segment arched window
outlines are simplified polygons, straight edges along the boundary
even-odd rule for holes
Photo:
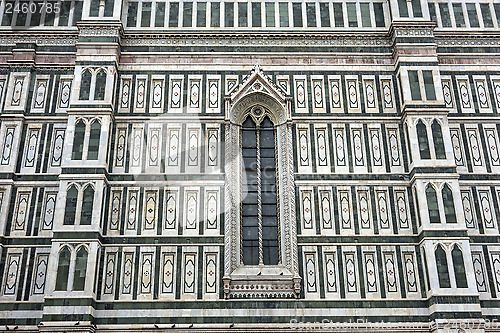
[[[438,159],[446,159],[446,154],[445,149],[442,132],[441,126],[438,122],[437,120],[434,120],[431,126],[432,134],[434,143],[434,147],[437,160]]]
[[[82,73],[81,77],[81,81],[79,97],[80,100],[89,100],[90,96],[90,91],[92,75],[89,70],[84,70]]]
[[[83,199],[81,213],[80,224],[83,225],[89,225],[91,224],[92,216],[93,205],[94,195],[94,189],[89,184],[85,189],[83,193]]]
[[[448,184],[445,184],[442,190],[442,195],[443,201],[446,220],[447,223],[456,223],[457,221],[454,204],[452,191],[449,186]]]
[[[67,192],[66,202],[65,209],[65,213],[63,223],[65,225],[74,225],[75,221],[76,208],[78,196],[78,191],[75,185],[72,185]]]
[[[446,254],[444,250],[439,244],[435,252],[436,264],[438,275],[439,284],[440,288],[449,288],[451,287],[448,268]]]
[[[243,264],[248,265],[274,265],[278,264],[279,258],[276,185],[275,129],[273,124],[268,117],[264,118],[260,124],[256,124],[249,115],[242,126],[242,143],[243,165],[245,176],[243,180],[244,190],[242,204],[242,244]]]
[[[85,124],[82,120],[78,120],[75,125],[74,138],[72,152],[72,160],[81,160],[83,155],[83,149],[86,126]]]
[[[427,129],[423,122],[420,119],[416,127],[419,146],[420,156],[421,159],[429,159],[431,158],[430,154],[428,138],[427,133]]]
[[[468,286],[462,252],[459,247],[455,244],[452,251],[452,258],[455,275],[455,279],[457,287],[460,288],[467,288]]]
[[[90,160],[96,160],[98,159],[98,155],[100,143],[100,138],[101,126],[99,122],[100,121],[95,120],[92,124],[90,130],[90,135],[88,147],[87,159]]]
[[[78,251],[76,255],[75,268],[73,283],[73,291],[82,291],[85,289],[86,271],[87,267],[88,253],[85,247],[81,246]]]
[[[106,72],[103,70],[101,70],[97,73],[96,78],[95,85],[94,100],[104,100],[106,87]]]
[[[431,184],[428,184],[426,190],[426,196],[430,223],[439,223],[441,222],[440,218],[439,209],[436,192],[434,188]]]
[[[67,291],[69,273],[69,269],[71,254],[69,248],[65,246],[61,252],[60,250],[57,271],[55,291]]]

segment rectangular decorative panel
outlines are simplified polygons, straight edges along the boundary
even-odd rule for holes
[[[480,141],[478,133],[479,132],[475,129],[469,129],[468,128],[467,133],[470,149],[472,161],[473,166],[481,166],[483,165],[481,155]]]
[[[3,143],[1,161],[0,165],[10,165],[11,161],[12,150],[14,142],[15,127],[7,127],[5,131],[4,141]]]
[[[297,112],[307,112],[307,101],[306,80],[304,79],[295,79],[295,97],[296,105],[295,103],[296,111]]]
[[[186,294],[194,294],[196,290],[196,274],[197,270],[196,263],[196,253],[184,253],[183,270],[184,275],[183,278],[183,292]]]
[[[390,229],[390,218],[389,213],[388,198],[387,191],[376,191],[376,198],[378,213],[378,217],[380,228],[381,229]]]
[[[454,104],[453,103],[453,90],[452,85],[450,80],[442,80],[444,79],[441,80],[443,92],[443,97],[445,104],[446,107],[449,108],[453,108]]]
[[[364,82],[365,106],[367,110],[367,111],[371,111],[376,110],[377,106],[377,101],[375,82],[373,79],[365,79]],[[369,110],[372,109],[374,110]]]
[[[200,130],[196,128],[188,128],[187,133],[187,145],[186,149],[187,153],[187,166],[198,166],[199,164],[199,142]]]
[[[464,160],[464,156],[462,150],[462,143],[461,139],[460,130],[458,129],[450,129],[450,133],[452,144],[454,154],[455,162],[457,166],[463,166],[465,165]]]
[[[34,270],[33,281],[33,287],[32,291],[33,295],[43,295],[45,292],[45,288],[47,275],[47,271],[49,258],[49,254],[38,254],[36,257],[33,270]]]
[[[369,292],[377,292],[377,268],[376,270],[377,265],[375,255],[375,253],[369,252],[365,253],[364,254],[364,265],[366,284],[366,291]]]
[[[206,132],[207,142],[207,162],[208,166],[216,166],[218,165],[219,153],[219,129],[213,128],[207,128]]]
[[[333,229],[333,225],[332,220],[333,219],[332,204],[331,192],[326,190],[320,190],[319,193],[320,207],[320,211],[322,226],[323,229]]]
[[[346,79],[348,100],[349,109],[358,109],[359,107],[359,101],[357,85],[357,80],[349,79],[347,81]]]
[[[309,152],[310,148],[309,147],[310,139],[309,134],[309,130],[306,128],[298,128],[299,153],[299,160],[300,166],[310,166]]]
[[[47,79],[37,79],[35,85],[32,98],[33,100],[32,105],[33,111],[43,111],[46,105],[46,100],[48,89],[49,80]]]
[[[419,291],[417,289],[416,266],[413,253],[409,252],[403,252],[404,269],[406,277],[406,283],[407,291],[410,292],[415,292]]]
[[[152,81],[151,102],[151,111],[155,111],[158,112],[162,110],[164,105],[164,79],[153,79]]]
[[[15,212],[12,229],[15,231],[24,231],[26,227],[30,205],[30,192],[20,192],[18,195]]]
[[[346,166],[346,156],[345,152],[344,135],[343,136],[344,132],[342,129],[334,129],[334,133],[335,139],[334,143],[335,145],[335,149],[336,165],[339,166]]]
[[[492,272],[494,276],[495,283],[497,291],[498,292],[500,292],[500,253],[491,253],[491,258]]]
[[[159,166],[160,162],[160,147],[161,133],[161,129],[159,128],[149,128],[148,141],[148,165],[151,166]]]
[[[145,78],[138,78],[136,81],[136,88],[135,103],[135,107],[134,112],[144,112],[144,110],[146,106],[146,101],[147,79]]]
[[[316,292],[317,290],[316,277],[316,258],[315,253],[305,253],[304,255],[305,267],[305,281],[306,291],[309,292]]]
[[[109,228],[111,230],[118,230],[121,218],[122,194],[122,190],[112,190],[111,193],[110,213]]]
[[[34,167],[36,163],[36,159],[38,150],[38,145],[40,132],[40,128],[30,128],[27,135],[26,140],[26,148],[24,164],[25,167]]]
[[[347,252],[345,253],[344,254],[344,268],[345,270],[344,274],[346,282],[346,291],[349,292],[357,292],[357,276],[356,278],[357,272],[356,266],[355,253],[353,252]]]
[[[217,253],[205,253],[205,277],[206,275],[205,284],[205,292],[213,294],[217,292],[217,284],[218,280],[217,271],[218,266],[217,265]]]
[[[473,107],[472,100],[470,92],[468,80],[464,79],[458,79],[457,81],[458,91],[460,96],[461,106],[462,108],[466,109],[470,109]]]
[[[124,167],[125,165],[125,157],[127,141],[127,128],[118,128],[116,132],[116,139],[115,160],[115,166],[118,167]]]
[[[401,166],[400,151],[400,141],[398,133],[398,130],[394,128],[395,129],[387,129],[388,143],[389,144],[390,156],[391,166]]]
[[[371,227],[370,208],[370,203],[369,192],[366,190],[359,190],[358,193],[358,202],[359,216],[358,214],[359,224],[361,229],[370,229]]]
[[[313,109],[318,112],[324,112],[325,107],[324,94],[323,80],[321,79],[312,79],[312,91]]]
[[[479,190],[478,193],[481,209],[483,219],[484,227],[490,229],[495,228],[494,211],[492,210],[493,208],[490,199],[490,195],[489,191],[485,190]]]
[[[146,190],[145,193],[145,213],[143,229],[148,230],[154,230],[156,227],[157,214],[158,198],[158,190]]]
[[[389,79],[382,79],[381,82],[382,95],[383,97],[384,109],[390,109],[394,108],[393,96],[392,89],[392,81]]]
[[[116,261],[117,253],[115,252],[108,252],[106,255],[106,266],[104,278],[103,293],[104,295],[108,294],[109,295],[113,294],[114,290],[114,281],[115,277]]]
[[[165,219],[164,228],[167,229],[175,229],[177,222],[177,218],[178,196],[178,192],[173,190],[167,190],[165,194],[165,207],[166,205]]]
[[[205,211],[205,215],[206,229],[218,229],[219,209],[219,191],[215,190],[207,190],[205,193],[205,201],[206,199],[205,207],[206,207]]]
[[[130,190],[128,193],[127,207],[126,228],[128,230],[135,230],[136,228],[138,213],[138,212],[139,190]]]
[[[8,295],[15,296],[16,292],[18,281],[19,270],[21,265],[21,254],[11,254],[7,256],[6,264],[5,269],[4,287],[3,294],[7,296]]]
[[[185,193],[185,229],[196,229],[198,221],[198,190],[186,190]]]
[[[168,132],[167,161],[167,165],[170,166],[178,166],[179,164],[179,158],[180,136],[180,129],[178,128],[171,128],[167,130],[169,131]]]
[[[461,191],[461,197],[463,206],[465,222],[467,228],[475,228],[476,226],[474,210],[474,205],[471,193],[467,190],[463,190],[465,191]]]
[[[162,258],[162,266],[161,289],[161,293],[169,294],[174,292],[174,284],[175,266],[174,262],[175,254],[173,253],[163,253]]]
[[[498,150],[498,144],[496,131],[493,129],[485,129],[485,134],[486,144],[489,151],[489,154],[492,166],[500,166],[500,158]]]
[[[207,99],[207,112],[217,112],[220,107],[220,97],[219,99],[220,91],[220,80],[218,79],[208,79],[207,86],[208,91],[207,94],[208,98]]]
[[[484,79],[478,79],[476,80],[475,81],[476,91],[476,95],[478,103],[479,108],[483,109],[487,109],[490,108],[490,102],[489,104],[486,82]]]
[[[381,141],[381,137],[380,130],[378,129],[370,129],[369,132],[369,137],[371,149],[372,165],[375,166],[383,166],[383,155]]]
[[[172,111],[176,112],[180,112],[182,107],[182,88],[183,80],[181,79],[171,79],[170,84],[170,92],[169,96],[170,100],[170,104],[169,106]]]
[[[487,279],[485,271],[483,262],[483,258],[481,252],[473,252],[471,253],[472,257],[472,265],[473,265],[476,282],[477,290],[480,292],[486,292],[488,291],[487,286]]]
[[[141,294],[152,294],[153,274],[153,267],[154,253],[141,253],[141,272],[140,287],[139,289]]]
[[[314,223],[313,218],[314,220],[313,206],[312,191],[308,190],[302,190],[301,193],[301,202],[302,210],[301,214],[302,218],[302,228],[305,229],[313,229],[314,225]]]
[[[131,294],[132,292],[133,271],[134,269],[134,253],[132,252],[125,252],[123,255],[122,286],[122,294]]]
[[[138,127],[134,127],[132,131],[133,136],[132,137],[132,141],[131,162],[131,166],[134,167],[140,167],[141,165],[142,158],[143,136],[143,128]]]
[[[54,222],[56,201],[57,199],[57,192],[47,192],[45,195],[43,214],[40,226],[41,231],[42,230],[52,230]]]
[[[325,277],[325,288],[327,292],[336,292],[337,290],[336,273],[336,257],[334,252],[325,252],[324,257],[325,257],[324,261]]]
[[[12,87],[13,91],[12,94],[11,103],[10,101],[11,106],[20,106],[21,100],[22,94],[23,96],[24,82],[24,77],[15,77],[13,81],[14,82]]]
[[[330,79],[329,82],[329,88],[331,104],[331,108],[334,109],[342,109],[342,102],[341,85],[341,81],[338,79]]]
[[[131,84],[132,80],[127,78],[128,79],[123,78],[125,79],[122,79],[121,93],[120,100],[120,108],[127,109],[131,108],[130,107],[131,86]]]
[[[316,138],[317,160],[318,166],[328,166],[328,149],[329,143],[327,137],[327,132],[326,128],[317,128],[316,131]]]
[[[340,208],[340,215],[341,225],[342,229],[351,229],[352,227],[351,221],[350,204],[350,195],[349,191],[339,191],[338,195]]]
[[[364,146],[362,130],[360,129],[352,129],[353,153],[354,151],[354,165],[357,166],[363,166],[365,165],[364,158],[365,153],[364,152]]]
[[[62,149],[63,151],[65,133],[65,129],[55,129],[54,131],[54,135],[52,139],[52,155],[50,159],[50,165],[53,167],[57,167],[61,166],[62,156]]]
[[[407,204],[406,191],[402,190],[396,190],[395,193],[394,197],[396,202],[395,208],[398,221],[399,228],[403,229],[407,229],[410,228],[409,217],[409,213],[407,208]]]
[[[198,113],[201,108],[201,80],[199,79],[190,79],[189,82],[189,97],[188,101],[189,109],[192,110],[198,110]]]
[[[386,287],[388,292],[397,292],[397,282],[396,265],[395,261],[394,254],[393,252],[386,252],[383,254],[384,262],[384,271],[386,282]]]

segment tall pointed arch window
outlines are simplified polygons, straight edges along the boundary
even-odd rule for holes
[[[83,200],[82,204],[81,213],[80,224],[83,225],[91,225],[94,195],[94,190],[92,186],[88,185],[85,189],[83,193]]]
[[[429,148],[429,144],[427,132],[427,129],[424,123],[420,120],[419,121],[416,127],[418,140],[420,156],[421,159],[430,159],[431,157]]]
[[[441,222],[439,209],[436,192],[434,188],[431,184],[428,184],[426,190],[426,196],[430,223],[439,223]]]
[[[75,185],[72,185],[67,192],[65,209],[65,213],[63,223],[65,225],[75,225],[76,209],[78,198],[78,191]]]
[[[92,75],[88,69],[84,70],[81,76],[81,81],[79,97],[80,100],[89,100],[90,96],[90,92],[92,77]]]
[[[460,288],[467,288],[468,286],[464,263],[463,255],[461,249],[457,246],[459,245],[455,244],[452,251],[452,258],[455,275],[455,279],[457,287]]]
[[[71,257],[71,253],[68,247],[66,245],[61,252],[60,250],[57,271],[55,291],[66,291],[68,286],[69,272],[70,261]]]
[[[97,73],[95,83],[94,97],[94,100],[104,100],[105,96],[106,84],[106,72],[103,70],[101,70]]]
[[[75,267],[74,275],[73,280],[73,291],[82,291],[85,289],[86,271],[87,269],[88,253],[84,246],[81,246],[76,254]]]
[[[86,127],[86,126],[83,120],[78,120],[75,125],[74,137],[72,151],[72,160],[81,160],[83,156],[83,150]]]
[[[432,136],[433,136],[434,146],[436,157],[438,159],[446,159],[446,155],[443,137],[441,126],[437,120],[434,120],[431,126]]]
[[[447,261],[446,254],[446,253],[440,244],[437,248],[435,251],[436,265],[437,268],[439,284],[440,288],[449,288],[451,287]]]
[[[457,219],[456,216],[454,203],[452,191],[449,186],[448,184],[445,184],[442,190],[442,195],[445,214],[446,222],[449,223],[457,223]]]
[[[242,125],[241,134],[243,162],[243,173],[242,224],[242,260],[245,265],[276,265],[279,261],[277,198],[276,167],[276,154],[275,147],[276,137],[274,125],[268,117],[260,118],[255,118],[248,116]],[[261,109],[252,111],[257,115],[263,114]]]
[[[90,134],[88,147],[87,158],[89,160],[97,160],[98,156],[100,141],[101,126],[98,120],[95,120],[92,124],[90,128]]]

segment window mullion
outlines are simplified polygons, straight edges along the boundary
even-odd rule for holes
[[[257,197],[258,219],[258,232],[259,254],[259,265],[263,265],[263,241],[262,228],[263,230],[262,221],[262,204],[261,195],[262,191],[261,186],[261,167],[260,144],[260,126],[258,123],[256,126],[256,148],[257,154],[256,152],[257,158]]]

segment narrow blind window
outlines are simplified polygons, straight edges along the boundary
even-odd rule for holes
[[[277,202],[276,179],[275,132],[273,124],[267,117],[258,125],[248,116],[242,127],[242,143],[243,165],[245,176],[243,181],[242,220],[242,234],[243,264],[248,265],[276,265],[279,260],[278,237]]]

